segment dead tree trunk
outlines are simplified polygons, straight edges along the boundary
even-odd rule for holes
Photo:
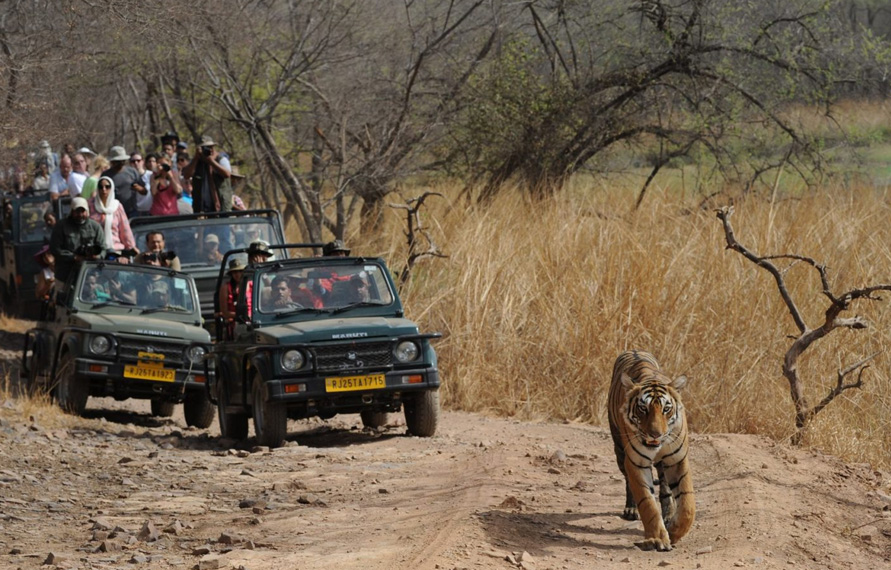
[[[782,254],[767,256],[756,255],[737,241],[729,219],[733,211],[732,207],[725,207],[717,211],[717,216],[722,222],[728,249],[735,251],[773,276],[779,292],[798,330],[798,334],[785,354],[782,369],[783,375],[788,382],[795,411],[795,423],[797,430],[791,440],[794,445],[799,445],[810,421],[833,400],[844,391],[861,387],[863,375],[870,361],[877,356],[878,352],[869,355],[837,372],[835,385],[818,404],[811,406],[804,393],[804,385],[799,375],[798,359],[813,343],[839,328],[864,329],[869,325],[861,316],[842,317],[842,313],[851,309],[852,303],[858,299],[879,300],[874,294],[880,291],[891,291],[891,284],[881,284],[850,290],[839,295],[832,292],[827,275],[826,266],[811,258],[795,254]],[[809,265],[819,273],[823,294],[829,301],[822,323],[814,328],[808,326],[787,288],[784,275],[786,270],[781,270],[773,263],[778,260]],[[845,382],[846,377],[856,372],[856,381]]]
[[[406,209],[406,224],[405,235],[407,240],[408,252],[406,263],[400,272],[398,284],[403,285],[410,279],[412,269],[419,260],[426,257],[434,257],[445,258],[449,257],[441,252],[432,239],[429,233],[423,226],[420,216],[420,211],[426,199],[431,196],[438,196],[442,198],[442,194],[435,192],[426,192],[419,197],[406,200],[405,204],[389,204],[393,209]],[[419,235],[427,242],[427,249],[421,250]]]

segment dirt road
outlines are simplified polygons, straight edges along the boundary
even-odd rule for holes
[[[694,437],[692,453],[698,515],[694,529],[669,553],[642,552],[633,545],[642,537],[642,526],[619,519],[624,492],[607,431],[589,426],[518,422],[463,413],[444,413],[437,436],[428,440],[407,436],[401,415],[390,415],[393,423],[382,430],[362,430],[357,415],[327,421],[291,422],[289,444],[279,449],[239,448],[221,439],[216,424],[208,430],[186,429],[180,408],[172,419],[151,418],[146,402],[90,399],[87,419],[64,416],[51,407],[33,407],[11,397],[0,401],[0,568],[160,569],[177,568],[440,570],[484,568],[585,569],[639,568],[648,565],[715,570],[736,567],[779,568],[891,568],[891,479],[862,465],[846,465],[834,458],[781,446],[754,436],[718,435]]]

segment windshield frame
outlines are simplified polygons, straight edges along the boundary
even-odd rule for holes
[[[78,277],[70,293],[72,307],[80,311],[144,314],[149,318],[168,318],[185,322],[195,322],[201,319],[200,306],[197,289],[193,278],[188,274],[154,266],[103,261],[84,261],[81,265]],[[134,286],[125,293],[134,293],[135,297],[131,300],[126,299],[124,295],[115,296],[106,288],[110,285],[111,272],[115,272],[114,277],[123,272],[129,276],[126,280],[116,280],[120,283],[128,282]],[[95,274],[95,281],[103,287],[97,287],[91,299],[86,292],[88,282],[92,280]],[[167,289],[167,302],[164,304],[164,289]],[[137,281],[142,276],[155,277]]]
[[[402,305],[386,264],[380,258],[356,258],[328,257],[324,258],[307,258],[265,263],[252,266],[244,274],[244,282],[251,282],[251,313],[248,319],[257,326],[311,320],[322,318],[364,316],[396,316],[402,314]],[[280,277],[288,282],[291,300],[296,306],[275,308],[272,287]],[[338,281],[332,281],[325,285],[321,273],[332,270],[336,272]],[[354,291],[354,286],[359,279],[364,280],[365,293]],[[247,288],[242,288],[239,297],[239,306],[244,307]],[[361,295],[353,299],[347,299],[352,294]],[[324,287],[328,293],[319,291]]]
[[[149,218],[136,218],[131,226],[138,247],[144,247],[146,237],[149,233],[160,232],[164,237],[166,250],[176,253],[182,270],[190,273],[194,271],[217,271],[226,255],[231,250],[247,247],[255,237],[272,245],[280,244],[282,240],[281,229],[277,219],[260,210],[255,212],[247,211],[242,215],[198,217],[193,215],[162,217],[154,221]],[[214,262],[201,256],[211,255],[211,243],[204,240],[211,235],[216,236],[218,257]],[[253,225],[260,231],[256,237],[247,234]],[[288,253],[283,253],[278,257],[286,257]]]

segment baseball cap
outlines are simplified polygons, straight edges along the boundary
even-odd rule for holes
[[[88,154],[93,156],[97,156],[97,154],[89,148],[87,147],[81,147],[77,152],[81,154]]]
[[[89,211],[89,206],[87,200],[81,197],[77,197],[71,200],[71,211],[74,211],[80,208],[82,208]]]

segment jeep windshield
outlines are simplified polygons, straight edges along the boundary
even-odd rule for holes
[[[281,240],[270,218],[263,216],[246,216],[242,217],[228,217],[193,219],[180,223],[175,217],[165,218],[155,224],[141,222],[132,225],[135,241],[142,248],[146,242],[146,235],[160,230],[163,236],[166,250],[175,253],[180,261],[181,269],[191,274],[194,269],[219,268],[224,255],[231,249],[244,248],[256,241],[264,241],[268,244],[278,244]]]
[[[43,201],[22,201],[19,208],[19,215],[21,232],[18,241],[23,242],[39,242],[48,239],[51,233],[51,229],[46,224],[44,218],[45,214],[49,212],[56,213],[48,199]]]
[[[257,290],[253,297],[260,314],[275,314],[276,319],[283,319],[290,315],[345,312],[354,308],[374,306],[388,306],[394,303],[394,295],[384,274],[385,269],[377,264],[359,260],[346,263],[340,262],[305,264],[290,266],[273,265],[262,268],[255,274],[252,286]]]
[[[190,279],[184,276],[146,266],[112,263],[101,263],[86,267],[77,292],[77,299],[93,310],[108,306],[119,306],[145,314],[167,312],[192,315],[197,309],[194,290]]]

